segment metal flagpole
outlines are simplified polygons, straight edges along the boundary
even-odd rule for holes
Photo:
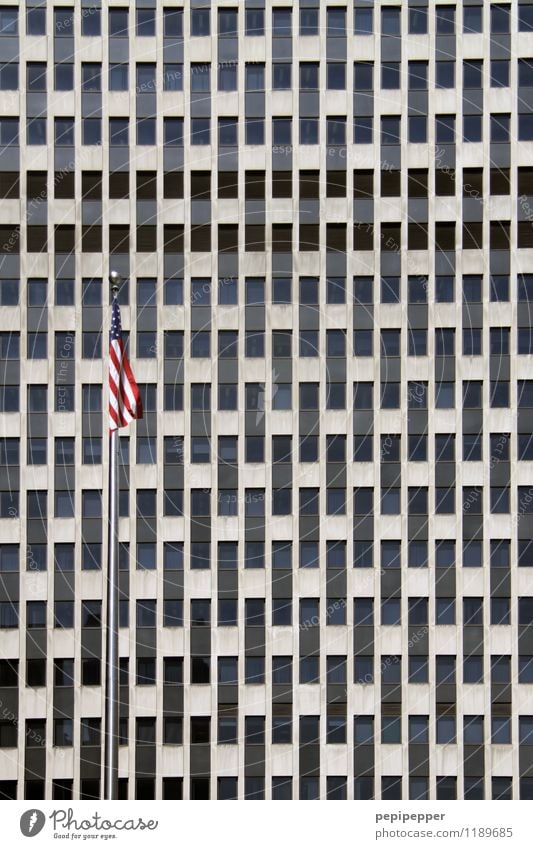
[[[109,438],[108,531],[107,598],[106,629],[106,669],[105,692],[105,741],[104,764],[104,799],[109,800],[118,799],[118,749],[119,721],[118,698],[119,694],[118,645],[118,482],[117,474],[118,456],[118,430],[110,431]],[[117,296],[120,278],[116,272],[112,272],[109,277],[114,299]]]

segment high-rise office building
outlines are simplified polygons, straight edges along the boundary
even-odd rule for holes
[[[107,473],[107,359],[111,269],[123,275],[119,298],[130,358],[144,403],[144,419],[120,431],[120,796],[131,799],[486,799],[533,798],[533,154],[533,2],[508,2],[209,0],[1,1],[0,18],[0,793],[3,798],[97,799],[102,791]]]

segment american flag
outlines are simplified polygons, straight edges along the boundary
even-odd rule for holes
[[[112,316],[110,338],[109,373],[109,415],[110,419],[109,426],[111,431],[127,425],[134,419],[139,419],[143,417],[142,400],[125,351],[122,336],[120,309],[115,297],[112,304]]]

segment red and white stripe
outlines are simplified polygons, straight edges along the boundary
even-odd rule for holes
[[[110,343],[109,372],[109,427],[111,431],[125,426],[135,419],[143,418],[142,400],[125,351],[122,339],[113,339]]]

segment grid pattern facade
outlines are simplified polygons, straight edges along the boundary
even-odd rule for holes
[[[120,719],[119,790],[121,798],[210,799],[533,799],[533,319],[533,2],[339,2],[101,2],[54,3],[0,4],[0,794],[4,798],[99,798],[102,784],[103,640],[107,498],[107,348],[110,269],[123,275],[119,298],[132,366],[143,397],[145,417],[120,435]]]

